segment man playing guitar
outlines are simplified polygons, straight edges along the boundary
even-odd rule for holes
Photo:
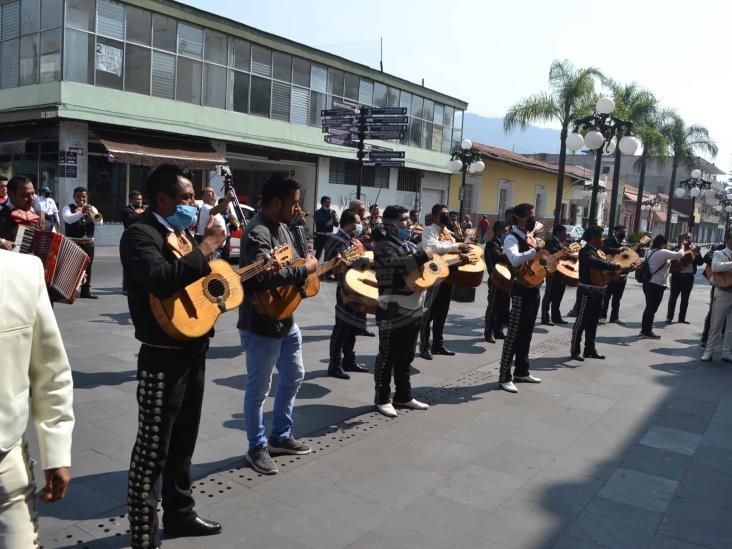
[[[608,285],[604,297],[601,318],[603,323],[607,317],[608,309],[611,309],[609,322],[622,325],[623,323],[619,318],[619,314],[620,302],[624,293],[627,281],[627,277],[622,277],[612,281]],[[602,247],[603,252],[607,255],[615,255],[621,248],[630,246],[626,239],[626,227],[623,225],[618,225],[613,228],[613,234],[606,239]]]
[[[551,326],[555,324],[567,324],[568,322],[562,319],[560,308],[561,302],[566,288],[559,275],[555,272],[548,275],[546,279],[546,284],[544,296],[542,302],[542,317],[541,321],[543,325]],[[562,225],[555,225],[552,229],[552,235],[547,241],[545,247],[546,251],[553,254],[557,252],[561,249],[566,238],[566,228]]]
[[[505,339],[503,325],[507,323],[509,316],[509,308],[510,298],[509,294],[494,284],[489,275],[488,284],[488,301],[485,314],[484,339],[490,343],[495,343],[497,339]],[[485,246],[485,256],[489,274],[492,273],[497,263],[504,263],[508,260],[502,249],[507,227],[504,221],[496,220],[492,228],[494,236]]]
[[[500,365],[499,383],[502,389],[512,393],[518,392],[514,382],[540,383],[541,379],[530,374],[528,357],[532,335],[539,309],[539,287],[524,286],[518,278],[513,284],[511,294],[511,308],[508,333],[504,342]],[[536,255],[536,242],[529,233],[535,228],[534,206],[523,202],[513,208],[513,229],[504,242],[504,252],[514,270],[524,263],[533,260]],[[511,365],[514,361],[516,371],[511,375]]]

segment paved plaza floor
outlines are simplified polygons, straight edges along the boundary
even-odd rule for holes
[[[264,478],[245,466],[242,404],[246,373],[236,328],[236,312],[221,318],[209,354],[202,423],[194,463],[197,512],[224,524],[222,534],[211,538],[163,540],[166,548],[330,549],[533,548],[589,549],[595,547],[673,549],[732,546],[732,363],[700,363],[698,341],[708,300],[709,285],[699,276],[692,298],[688,324],[664,325],[666,298],[656,318],[660,341],[638,339],[643,298],[639,284],[629,281],[620,315],[628,324],[600,326],[597,348],[608,360],[568,361],[571,326],[536,327],[532,347],[532,372],[544,379],[540,385],[519,385],[520,394],[512,395],[498,389],[497,372],[501,346],[483,342],[482,328],[486,297],[485,286],[479,289],[475,303],[453,303],[445,332],[448,347],[459,354],[428,361],[416,358],[412,380],[416,396],[432,405],[427,412],[403,412],[394,420],[374,414],[372,374],[353,374],[349,382],[326,377],[328,344],[333,320],[334,284],[324,284],[318,296],[303,303],[295,315],[303,335],[306,376],[295,409],[295,434],[315,449],[310,456],[279,458],[280,474]],[[121,268],[114,249],[100,249],[94,264],[94,286],[99,299],[55,307],[74,374],[76,423],[72,456],[73,481],[66,500],[39,508],[42,547],[123,547],[128,544],[126,510],[127,468],[137,426],[135,370],[138,347],[120,286]],[[373,370],[378,338],[357,338],[359,360]],[[562,309],[567,312],[575,296],[568,290]]]

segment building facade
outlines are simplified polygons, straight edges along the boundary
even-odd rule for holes
[[[254,204],[266,178],[273,173],[287,173],[303,184],[303,208],[313,211],[321,195],[330,195],[339,210],[355,197],[355,149],[325,144],[321,127],[321,110],[342,102],[379,107],[406,107],[410,125],[403,140],[373,143],[406,152],[405,168],[365,168],[363,197],[367,202],[398,203],[410,207],[420,205],[422,194],[446,198],[449,186],[448,153],[461,139],[465,102],[408,81],[195,8],[167,0],[0,0],[0,174],[29,176],[37,185],[52,187],[60,204],[70,203],[75,186],[88,186],[91,201],[106,217],[101,240],[114,244],[122,229],[115,223],[131,189],[141,189],[152,166],[170,161],[190,169],[197,191],[208,184],[218,189],[222,183],[215,167],[229,164],[242,203]]]

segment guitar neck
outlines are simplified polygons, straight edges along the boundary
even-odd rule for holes
[[[238,270],[236,274],[240,276],[242,282],[250,279],[256,276],[262,272],[268,261],[268,259],[262,259],[258,261],[249,265]]]
[[[333,269],[335,265],[337,260],[334,258],[324,263],[319,265],[315,272],[312,276],[320,276],[329,272]]]

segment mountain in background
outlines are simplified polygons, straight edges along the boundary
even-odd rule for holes
[[[508,134],[503,132],[503,118],[484,117],[470,113],[465,113],[463,137],[479,143],[499,147],[522,154],[543,152],[548,153],[558,153],[560,144],[560,130],[542,128],[535,126],[528,126],[525,131],[515,130]]]

